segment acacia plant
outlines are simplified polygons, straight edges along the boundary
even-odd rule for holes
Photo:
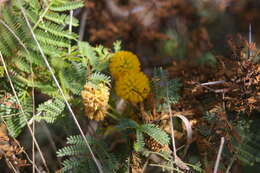
[[[101,45],[91,45],[88,41],[79,41],[79,36],[76,32],[80,22],[73,15],[75,10],[84,6],[84,2],[80,0],[11,0],[1,4],[0,27],[0,159],[5,161],[8,168],[14,172],[77,172],[106,173],[119,172],[152,172],[156,170],[160,172],[212,172],[219,143],[217,139],[221,136],[226,138],[227,143],[223,151],[222,163],[215,165],[220,171],[229,170],[236,161],[249,165],[259,163],[259,155],[255,155],[259,150],[258,137],[259,131],[253,124],[246,120],[245,116],[253,113],[259,106],[258,102],[259,96],[259,65],[250,58],[240,57],[233,61],[222,58],[217,58],[209,52],[199,58],[197,63],[198,67],[188,66],[193,63],[184,63],[184,53],[188,47],[182,43],[173,31],[173,36],[178,38],[165,43],[169,54],[173,51],[178,55],[178,63],[173,62],[172,74],[176,73],[181,79],[174,78],[165,70],[159,67],[154,69],[150,76],[144,73],[138,56],[134,53],[123,49],[120,41],[114,42],[113,46],[108,48]],[[43,151],[43,142],[45,133],[55,152],[50,154]],[[224,84],[225,88],[214,90],[207,85]],[[193,115],[197,114],[193,124],[185,115]],[[216,95],[222,91],[230,91],[223,94],[223,101]],[[30,135],[31,145],[27,142],[26,134]],[[210,70],[214,71],[214,75],[204,75]],[[202,83],[210,79],[219,79],[218,81]],[[192,70],[199,67],[196,71],[196,77]],[[48,159],[54,157],[55,163]],[[235,115],[239,118],[228,119]],[[229,78],[224,82],[223,77]],[[94,129],[90,130],[93,124]],[[168,43],[173,45],[169,47]]]
[[[84,6],[83,1],[56,0],[49,1],[33,0],[13,0],[5,3],[1,10],[0,27],[1,85],[0,113],[2,130],[1,139],[5,140],[9,148],[2,149],[2,142],[0,146],[2,151],[0,157],[5,159],[7,164],[13,171],[22,170],[24,166],[31,166],[33,170],[39,172],[38,166],[23,149],[15,138],[19,137],[28,128],[36,149],[41,156],[46,171],[51,172],[48,167],[51,163],[46,162],[45,157],[40,148],[34,132],[34,126],[38,126],[40,122],[46,122],[53,126],[61,121],[67,120],[63,128],[70,126],[76,127],[78,135],[67,136],[67,145],[57,151],[57,157],[63,157],[60,172],[114,172],[130,170],[134,171],[143,167],[141,163],[137,164],[135,158],[142,160],[148,156],[151,150],[163,159],[162,163],[173,169],[171,150],[168,146],[170,142],[169,135],[161,127],[159,115],[165,113],[165,110],[149,104],[148,100],[160,103],[170,104],[162,97],[170,97],[177,102],[179,83],[164,81],[163,85],[176,89],[166,94],[165,88],[152,87],[151,80],[141,70],[141,65],[137,56],[130,52],[121,50],[120,42],[115,42],[113,49],[106,48],[101,45],[93,46],[86,42],[78,41],[78,34],[72,31],[73,27],[80,25],[77,19],[73,17],[73,10]],[[94,136],[86,136],[79,120],[90,119],[100,123]],[[119,151],[110,146],[113,136],[118,134],[123,143],[113,144],[120,147]],[[123,109],[117,109],[118,102],[128,105]],[[160,81],[161,75],[156,75],[153,84]],[[28,158],[19,155],[23,152]],[[69,122],[73,120],[74,124]]]

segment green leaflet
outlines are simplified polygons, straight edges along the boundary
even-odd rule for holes
[[[136,152],[138,152],[142,151],[145,145],[143,133],[138,129],[136,131],[136,142],[134,144],[134,148]]]
[[[53,5],[50,6],[50,10],[55,11],[59,11],[57,12],[72,10],[79,8],[84,6],[84,5],[83,1],[77,1],[71,2],[69,1],[63,4],[57,3],[56,5],[55,0],[53,4]]]
[[[91,66],[96,66],[98,57],[97,58],[96,54],[93,49],[90,45],[89,43],[85,42],[78,42],[79,49],[81,54],[82,54],[82,56],[86,57]]]

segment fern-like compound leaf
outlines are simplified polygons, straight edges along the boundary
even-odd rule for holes
[[[67,2],[63,4],[58,4],[58,5],[54,3],[54,4],[50,6],[50,10],[55,11],[61,12],[62,11],[67,11],[72,10],[83,7],[84,5],[83,1],[74,1],[72,2]]]
[[[59,99],[54,99],[56,100],[49,100],[39,105],[39,107],[37,109],[37,114],[38,115],[34,116],[35,120],[40,121],[40,120],[44,120],[49,123],[53,123],[58,117],[63,115],[60,113],[62,113],[65,107],[65,106],[64,102]]]
[[[16,99],[14,96],[9,96],[0,105],[0,118],[4,120],[6,124],[10,135],[14,137],[17,137],[21,132],[24,127],[25,127],[28,120],[29,119],[30,119],[32,111],[32,102],[30,98],[28,97],[24,98],[21,107],[22,105],[23,109],[24,113],[23,114],[19,106]],[[18,96],[21,100],[21,98],[23,95],[23,93],[18,93]]]
[[[72,144],[83,145],[84,143],[84,142],[82,138],[82,136],[78,135],[74,136],[69,136],[67,139],[67,144],[69,144],[74,145]],[[90,138],[89,141],[88,139],[89,144],[93,144],[94,141]]]
[[[59,76],[60,78],[61,83],[63,84],[65,88],[72,92],[72,93],[76,95],[80,95],[80,94],[83,89],[83,87],[86,81],[86,69],[80,64],[76,63],[72,63],[69,67],[70,68],[65,68],[61,69],[61,72]]]
[[[166,132],[165,132],[155,125],[153,124],[144,124],[139,127],[140,131],[141,131],[146,134],[153,138],[155,140],[162,145],[170,144],[169,143],[169,139],[170,139]]]
[[[76,40],[78,36],[77,34],[73,33],[72,33],[68,30],[64,30],[64,27],[54,23],[47,21],[43,23],[41,23],[39,24],[39,28],[40,28],[46,32],[47,31],[52,34],[56,36],[64,37],[69,39]]]
[[[70,157],[65,160],[64,160],[62,164],[63,164],[62,172],[70,172],[68,171],[77,172],[89,172],[93,173],[97,172],[98,173],[98,170],[93,160],[91,159],[90,154],[86,147],[82,137],[80,136],[71,136],[67,138],[67,144],[69,144],[70,145],[58,150],[57,155],[59,157]],[[107,151],[107,147],[104,141],[102,140],[97,140],[91,137],[87,138],[97,158],[102,165],[104,170],[102,171],[107,172],[115,173],[118,168],[118,164],[116,159],[114,155],[108,152]]]
[[[39,29],[40,30],[35,31],[37,40],[41,42],[41,43],[48,44],[53,46],[62,47],[70,47],[70,43],[68,39],[61,37],[56,36],[44,31]]]
[[[62,163],[63,167],[61,171],[64,172],[70,171],[70,170],[78,168],[81,164],[79,160],[76,158],[71,158],[64,160]]]
[[[106,75],[99,72],[95,72],[93,73],[92,73],[90,77],[90,81],[94,83],[95,84],[103,83],[109,85],[110,85],[111,79],[110,77]]]
[[[69,24],[70,22],[70,17],[69,15],[56,13],[57,12],[48,11],[44,17],[46,19],[55,23],[64,25],[64,26]],[[72,21],[72,26],[76,27],[77,26],[79,25],[79,21],[75,18],[73,18]]]
[[[90,64],[90,65],[95,67],[98,61],[98,58],[93,48],[89,43],[85,42],[80,42],[78,43],[80,52],[82,56],[86,58]]]

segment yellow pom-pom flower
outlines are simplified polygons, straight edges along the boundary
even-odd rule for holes
[[[118,79],[115,84],[115,88],[116,94],[122,98],[131,102],[134,103],[142,102],[148,95],[150,91],[149,81],[147,76],[142,72],[138,72],[134,73],[128,73]]]
[[[121,76],[125,75],[127,73],[131,72],[136,72],[140,71],[140,63],[137,56],[134,54],[128,51],[119,51],[112,56],[110,60],[109,67],[110,72],[113,78],[117,79]]]
[[[109,89],[106,85],[102,84],[97,85],[99,86],[94,87],[94,85],[88,83],[84,86],[84,90],[81,93],[81,94],[85,108],[86,116],[91,119],[98,121],[102,121],[106,115],[107,111],[108,104],[109,98]]]

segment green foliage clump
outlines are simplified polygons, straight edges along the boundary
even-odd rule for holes
[[[260,163],[260,155],[258,154],[260,150],[260,140],[259,136],[260,132],[258,126],[259,121],[257,118],[254,122],[243,119],[242,119],[236,123],[236,127],[239,133],[241,138],[238,142],[236,138],[232,138],[233,145],[234,145],[236,149],[234,153],[235,158],[240,160],[244,165],[248,166],[252,166]]]
[[[148,135],[149,136],[157,142],[162,145],[166,145],[169,144],[170,140],[170,139],[167,133],[154,124],[142,124],[140,125],[138,124],[134,121],[130,119],[123,119],[118,123],[117,127],[120,131],[125,130],[134,130],[136,134],[136,141],[134,145],[135,150],[138,152],[143,151],[145,142],[144,141],[144,134]]]
[[[161,50],[164,55],[172,57],[175,59],[181,60],[182,59],[185,57],[186,57],[187,51],[187,40],[185,40],[180,36],[182,35],[178,34],[175,30],[167,30],[166,33],[168,35],[169,39],[162,42]]]
[[[63,172],[73,171],[74,172],[86,172],[90,171],[92,173],[98,173],[98,171],[95,164],[90,155],[90,153],[88,149],[87,151],[86,145],[81,136],[71,136],[67,138],[67,144],[69,145],[57,151],[57,156],[60,157],[68,157],[70,158],[64,160],[62,164],[63,164],[63,168],[60,170]],[[118,163],[116,158],[113,154],[108,152],[107,149],[108,148],[105,143],[105,142],[101,140],[97,140],[91,137],[88,137],[89,144],[91,145],[93,150],[97,156],[97,160],[98,159],[100,164],[102,165],[105,172],[111,172],[111,173],[115,172],[118,168]]]

